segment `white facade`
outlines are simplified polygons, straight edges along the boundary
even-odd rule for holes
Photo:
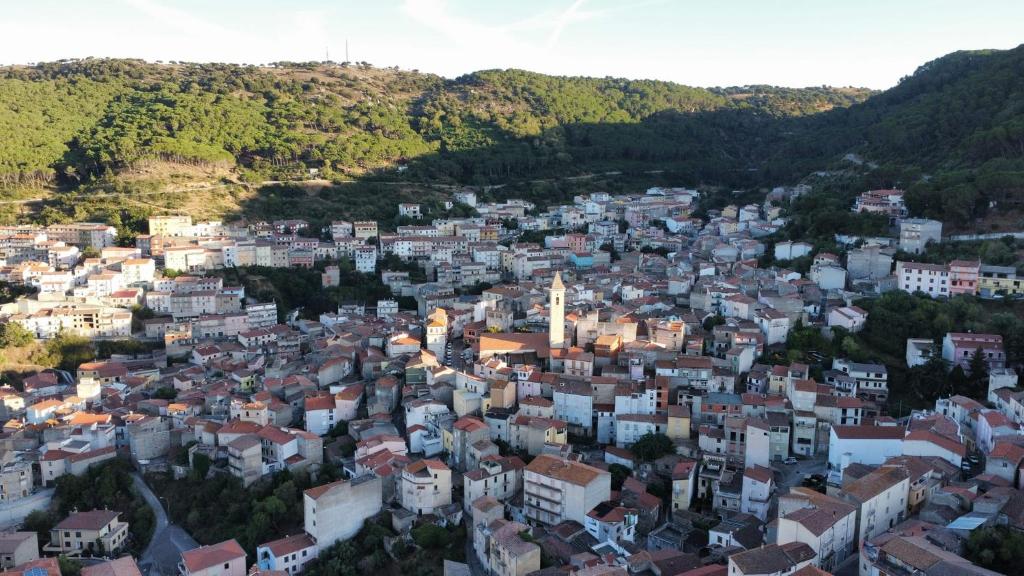
[[[948,267],[941,265],[916,263],[912,262],[897,262],[896,269],[897,283],[899,290],[907,292],[922,292],[934,298],[949,296],[950,274]]]

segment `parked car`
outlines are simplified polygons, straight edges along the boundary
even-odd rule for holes
[[[798,461],[796,457],[790,456],[791,457],[787,457],[784,461],[784,464],[789,465],[794,465],[798,463]]]

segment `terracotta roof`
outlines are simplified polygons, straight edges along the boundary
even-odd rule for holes
[[[744,469],[744,476],[755,480],[762,483],[770,483],[773,479],[773,473],[771,469],[759,465],[755,465]]]
[[[304,532],[295,535],[289,536],[260,545],[261,548],[268,548],[275,557],[279,558],[304,549],[315,547],[317,545],[310,536]]]
[[[580,486],[587,486],[596,479],[603,475],[610,479],[610,473],[588,465],[545,454],[541,454],[527,465],[526,470],[537,474],[571,483]]]
[[[902,467],[888,467],[876,470],[861,478],[855,480],[843,486],[842,491],[863,503],[868,501],[895,485],[910,478],[908,474]]]
[[[220,543],[182,552],[182,560],[186,570],[190,573],[201,571],[214,566],[226,563],[240,558],[245,560],[245,552],[234,538]]]
[[[140,571],[134,559],[130,556],[126,556],[100,564],[82,567],[80,574],[83,576],[142,576]]]
[[[875,439],[882,440],[887,439],[892,440],[904,438],[905,431],[902,427],[896,426],[854,426],[832,426],[832,431],[841,439]]]

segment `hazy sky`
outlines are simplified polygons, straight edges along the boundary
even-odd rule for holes
[[[321,60],[329,48],[331,60],[342,61],[347,38],[352,60],[438,73],[450,77],[480,69],[513,67],[554,74],[655,78],[702,86],[755,84],[889,87],[924,62],[959,49],[1009,48],[1024,42],[1024,0],[327,0],[1,0],[5,6],[0,21],[0,64],[23,63],[89,56],[136,57],[145,59],[261,63],[283,60]]]

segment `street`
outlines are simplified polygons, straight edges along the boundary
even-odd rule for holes
[[[147,503],[153,511],[156,519],[153,537],[138,562],[141,571],[148,576],[170,576],[178,574],[178,564],[182,552],[199,547],[198,543],[181,527],[170,523],[166,513],[158,498],[146,484],[140,475],[133,473],[133,482],[135,487],[143,496]]]

